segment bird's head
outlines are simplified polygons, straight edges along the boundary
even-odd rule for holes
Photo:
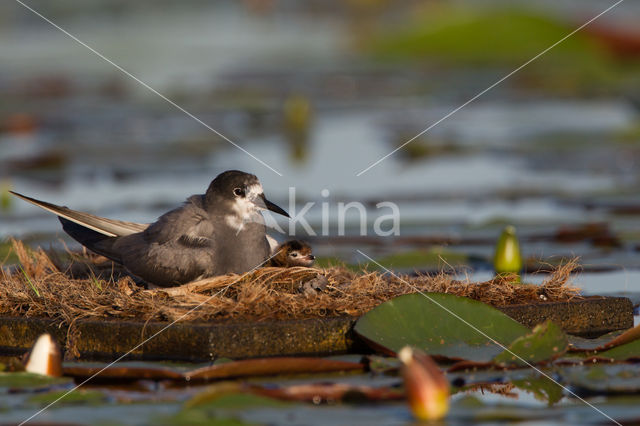
[[[286,260],[285,262],[287,266],[300,266],[309,267],[313,265],[315,257],[312,253],[312,249],[310,245],[305,242],[298,240],[292,240],[284,243],[279,247],[286,256]]]
[[[262,186],[258,179],[255,175],[235,170],[220,173],[211,183],[205,194],[205,203],[209,209],[218,209],[223,208],[227,211],[233,212],[237,219],[245,222],[250,221],[253,215],[262,210],[269,210],[287,217],[290,217],[287,212],[275,204],[266,199]]]

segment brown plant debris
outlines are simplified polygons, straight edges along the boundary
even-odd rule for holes
[[[19,259],[20,265],[2,267],[0,274],[0,314],[33,317],[50,317],[70,325],[74,320],[113,318],[149,321],[206,321],[218,319],[292,319],[335,316],[359,316],[385,301],[401,295],[418,291],[448,293],[472,298],[496,306],[526,303],[565,301],[579,297],[579,290],[568,283],[571,272],[577,268],[577,261],[573,260],[557,268],[542,285],[518,284],[513,277],[502,277],[483,282],[458,281],[445,274],[412,276],[387,274],[367,271],[354,272],[343,267],[321,269],[301,267],[284,268],[264,267],[244,275],[228,275],[197,281],[173,288],[143,289],[117,267],[103,258],[87,253],[67,253],[64,260],[58,255],[45,253],[42,249],[32,250],[19,241],[13,241],[13,250]],[[326,287],[315,293],[303,290],[307,282],[319,279],[326,281]]]

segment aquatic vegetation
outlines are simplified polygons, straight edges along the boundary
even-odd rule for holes
[[[565,332],[550,321],[537,325],[532,331],[496,309],[481,302],[449,294],[426,293],[405,295],[383,303],[361,317],[353,328],[372,348],[387,354],[394,354],[406,345],[422,349],[428,354],[439,359],[458,361],[450,370],[469,368],[503,366],[513,367],[560,361],[564,363],[574,363],[608,361],[632,361],[640,358],[640,326],[633,328],[595,348],[583,349],[569,345],[569,339]]]
[[[38,374],[26,372],[14,372],[10,373],[0,373],[0,391],[4,391],[10,389],[14,391],[24,390],[28,390],[32,391],[37,390],[43,390],[50,389],[57,386],[65,386],[73,384],[73,380],[68,377],[54,377]]]
[[[481,362],[489,361],[502,352],[502,348],[490,342],[489,337],[506,346],[529,331],[526,327],[494,308],[481,302],[466,298],[447,294],[427,293],[426,297],[421,294],[411,294],[399,297],[378,306],[360,318],[354,328],[357,333],[385,352],[394,354],[407,345],[421,349],[431,355],[454,360],[471,360]]]
[[[499,365],[512,366],[522,366],[555,359],[564,354],[569,348],[567,335],[555,324],[551,321],[547,321],[534,327],[531,333],[520,337],[513,341],[506,350],[492,360]]]
[[[378,262],[385,267],[393,270],[410,268],[441,267],[455,266],[465,264],[469,259],[468,255],[441,247],[432,247],[425,250],[415,250],[397,253],[377,259]],[[371,266],[375,269],[379,267],[375,264]]]
[[[514,68],[527,61],[571,32],[576,25],[557,18],[524,9],[480,9],[440,6],[434,6],[415,16],[411,24],[381,32],[370,40],[367,50],[376,57],[386,61],[405,61],[434,63],[447,66],[485,67],[497,67]],[[594,86],[601,87],[614,81],[617,71],[607,51],[599,41],[584,33],[577,33],[560,44],[537,61],[530,64],[516,79],[529,86],[552,88],[559,91],[591,90]]]
[[[270,358],[261,358],[233,361],[217,362],[212,365],[191,369],[179,369],[145,363],[122,363],[103,369],[103,365],[89,365],[81,363],[64,365],[64,375],[84,379],[90,377],[99,372],[102,379],[147,379],[160,380],[164,379],[187,382],[217,380],[245,377],[252,377],[301,374],[312,374],[363,370],[364,365],[360,363],[311,357],[274,357]]]
[[[61,405],[97,405],[104,404],[108,397],[100,391],[79,389],[70,393],[66,390],[54,390],[44,393],[40,393],[33,395],[28,398],[28,402],[34,404],[41,406],[45,406],[54,402]],[[65,398],[60,399],[63,395]]]

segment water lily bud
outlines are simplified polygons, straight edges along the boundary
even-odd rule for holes
[[[398,352],[398,357],[403,364],[401,370],[404,381],[407,398],[411,409],[415,417],[420,420],[435,420],[443,418],[447,414],[449,407],[449,385],[444,375],[435,362],[427,354],[407,346]]]
[[[514,273],[519,274],[523,266],[518,239],[517,239],[515,227],[510,225],[505,227],[498,241],[494,257],[494,268],[496,273],[501,274]]]
[[[36,341],[28,357],[25,368],[27,372],[56,377],[62,376],[62,359],[60,347],[50,334],[42,334]]]

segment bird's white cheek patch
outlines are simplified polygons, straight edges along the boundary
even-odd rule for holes
[[[237,231],[241,230],[245,224],[253,222],[262,222],[263,219],[259,212],[260,207],[256,205],[253,201],[257,199],[263,192],[263,187],[259,184],[255,184],[248,187],[245,197],[235,199],[232,209],[234,213],[225,217],[225,223]]]

